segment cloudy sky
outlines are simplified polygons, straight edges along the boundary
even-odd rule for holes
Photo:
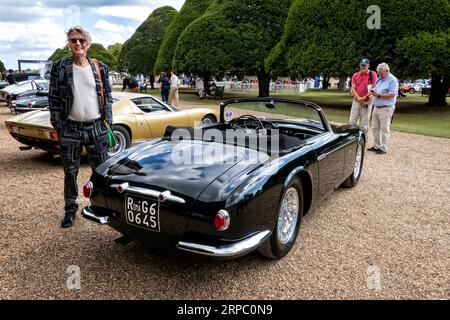
[[[70,26],[81,25],[90,32],[94,42],[101,43],[106,47],[117,42],[122,43],[130,37],[136,29],[148,16],[154,9],[168,4],[178,10],[182,7],[184,0],[58,0],[0,0],[0,28],[1,32],[0,41],[0,60],[4,62],[6,68],[18,69],[17,59],[46,60],[56,49],[65,46],[65,32]],[[26,64],[25,68],[34,66]]]

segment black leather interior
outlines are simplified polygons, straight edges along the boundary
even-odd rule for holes
[[[272,135],[270,129],[264,134],[258,135],[256,146],[254,139],[250,144],[250,139],[237,139],[237,137],[231,137],[234,139],[226,142],[227,144],[236,145],[253,148],[270,154],[275,153],[284,154],[299,148],[305,144],[304,140],[297,137],[284,134],[280,134]],[[181,126],[169,126],[165,129],[164,138],[169,139],[175,138],[181,140],[189,140],[198,137],[202,137],[208,129],[204,129]],[[278,146],[272,144],[274,141],[278,141]],[[224,139],[229,138],[225,135]],[[174,136],[171,135],[175,132]]]

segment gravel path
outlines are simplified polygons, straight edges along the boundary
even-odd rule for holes
[[[63,174],[59,161],[38,150],[18,151],[19,143],[10,137],[3,121],[10,117],[9,109],[0,106],[0,181],[2,189],[0,196],[0,299],[252,299],[446,299],[450,299],[450,201],[450,140],[393,132],[390,152],[387,156],[367,153],[362,177],[356,189],[338,189],[304,220],[296,245],[287,257],[280,261],[265,260],[255,253],[237,260],[222,262],[204,260],[154,249],[144,249],[133,243],[126,246],[117,245],[112,241],[120,235],[111,229],[77,218],[74,228],[61,230]],[[73,265],[79,266],[81,273],[81,289],[67,289],[68,270]],[[90,170],[86,161],[80,170],[79,187],[89,179]],[[80,199],[80,207],[88,203]]]

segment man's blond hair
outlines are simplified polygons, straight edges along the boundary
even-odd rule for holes
[[[76,27],[72,27],[67,31],[66,36],[67,34],[67,40],[69,43],[70,37],[70,33],[75,32],[76,32],[82,35],[85,40],[87,41],[88,45],[91,45],[92,41],[92,39],[89,32],[88,32],[83,28],[80,26],[74,26]]]

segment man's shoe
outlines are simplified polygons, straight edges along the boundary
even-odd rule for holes
[[[386,151],[379,149],[375,152],[378,154],[386,154]]]
[[[372,147],[367,150],[370,151],[376,152],[380,150],[380,149],[373,147]]]
[[[69,212],[70,213],[66,213],[61,223],[61,227],[64,228],[68,228],[72,226],[75,218],[75,213]]]

